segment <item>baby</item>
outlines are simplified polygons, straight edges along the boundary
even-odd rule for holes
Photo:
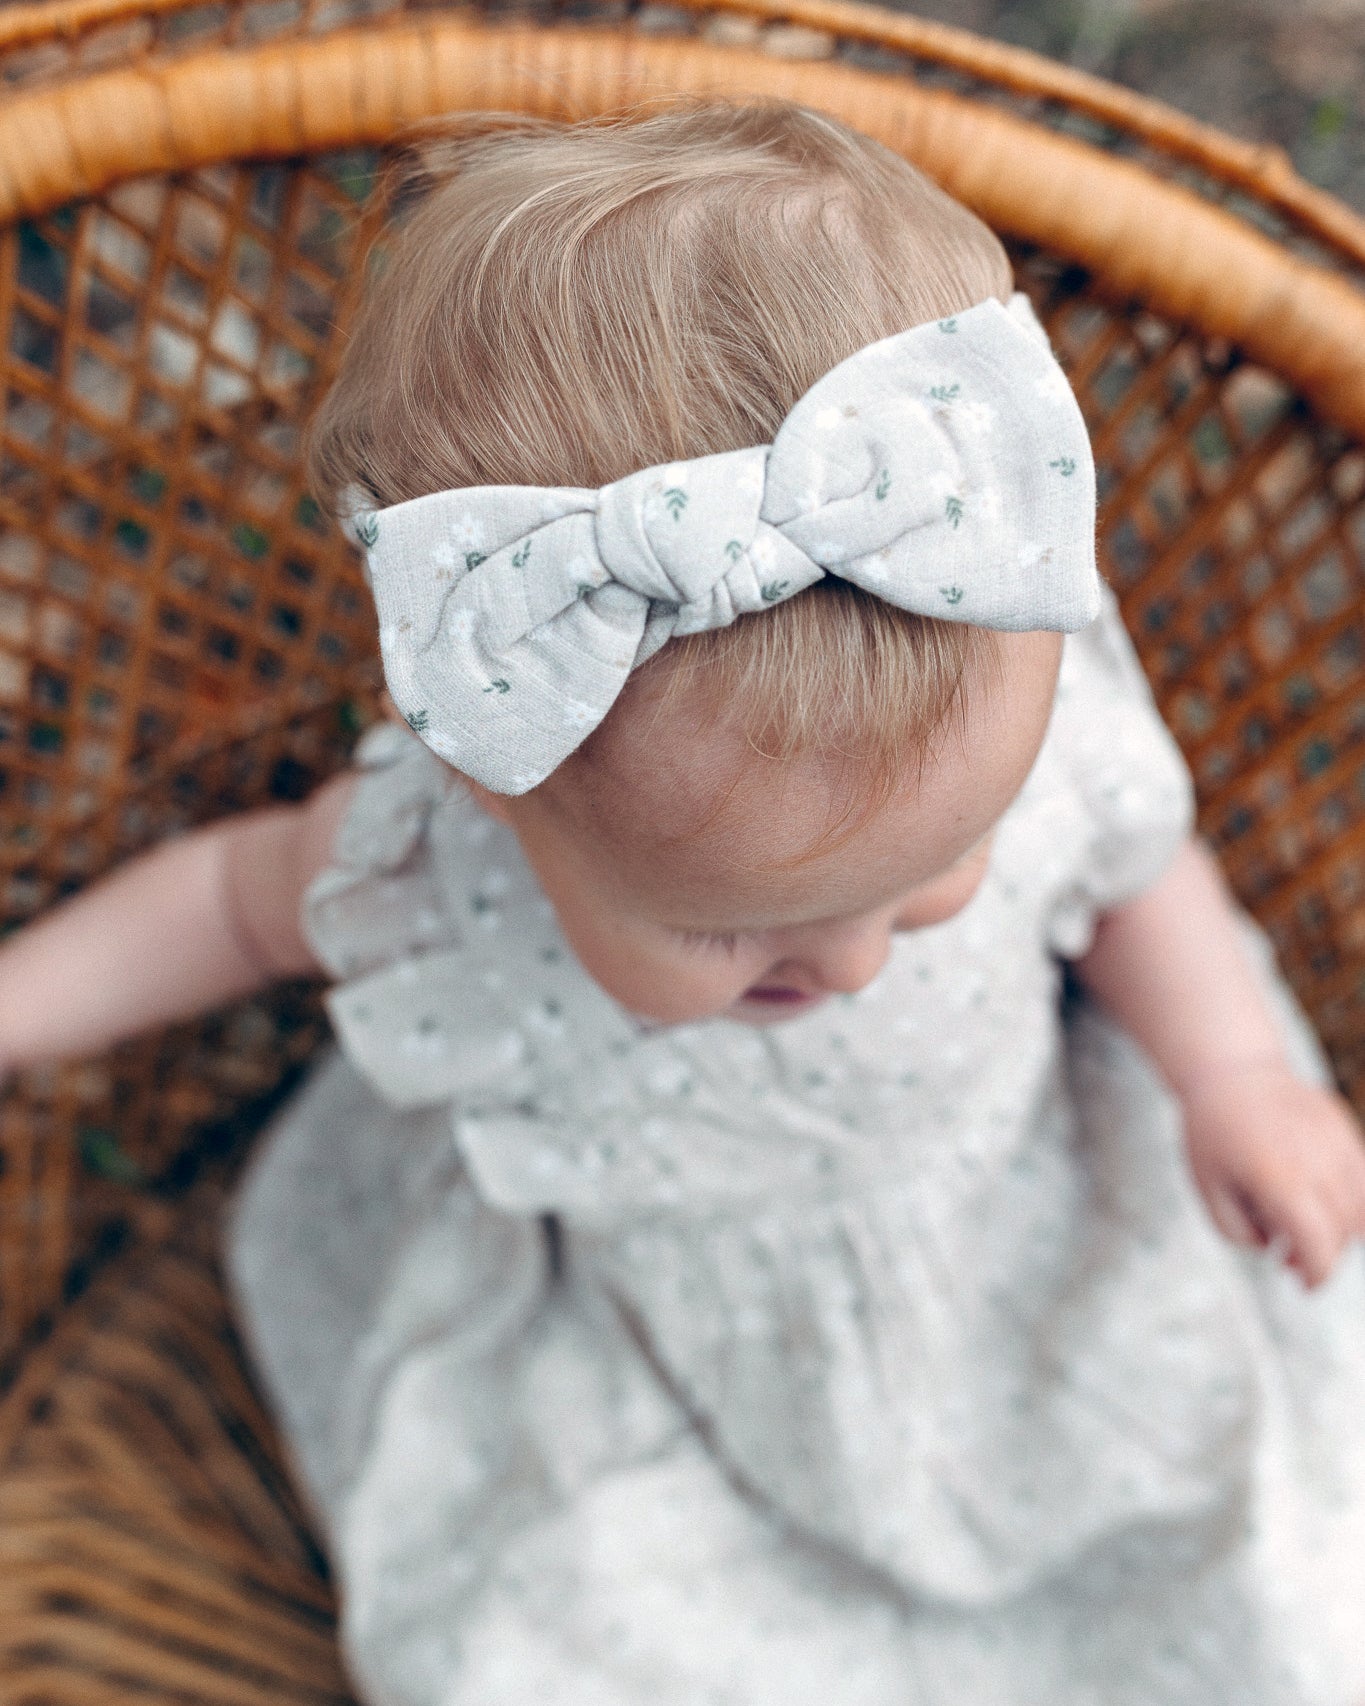
[[[601,126],[486,120],[427,141],[404,216],[313,433],[314,475],[365,549],[395,717],[305,804],[252,813],[163,845],[43,917],[0,950],[0,1063],[83,1052],[288,976],[325,972],[338,1044],[264,1137],[236,1209],[228,1254],[243,1323],[339,1573],[346,1652],[365,1699],[405,1706],[745,1702],[1358,1706],[1365,1697],[1365,1288],[1362,1136],[1258,930],[1232,901],[1192,827],[1192,788],[1094,563],[1094,472],[1077,406],[994,236],[896,156],[801,107],[703,102]]]

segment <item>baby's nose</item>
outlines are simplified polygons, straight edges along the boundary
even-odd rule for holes
[[[805,942],[791,944],[791,958],[809,970],[823,991],[830,993],[855,993],[870,984],[885,965],[890,949],[890,930],[886,924],[869,924],[813,933]]]

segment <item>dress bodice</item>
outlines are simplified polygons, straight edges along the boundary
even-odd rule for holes
[[[384,1097],[402,1108],[449,1102],[460,1148],[487,1199],[514,1211],[554,1210],[598,1226],[652,1210],[694,1213],[811,1196],[828,1199],[909,1174],[1003,1164],[1028,1134],[1044,1076],[1055,1064],[1060,955],[1084,951],[1098,911],[1153,881],[1192,822],[1189,773],[1159,718],[1110,596],[1099,621],[1066,641],[1053,716],[1035,765],[998,827],[986,876],[965,910],[945,922],[896,936],[888,963],[872,985],[764,1030],[722,1020],[655,1028],[619,1008],[578,966],[509,829],[484,815],[455,776],[408,730],[392,723],[370,730],[355,755],[364,775],[330,867],[308,892],[304,921],[318,953],[341,980],[327,1001],[341,1044]]]

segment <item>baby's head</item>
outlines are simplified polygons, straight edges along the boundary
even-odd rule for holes
[[[314,483],[334,501],[359,486],[377,509],[461,487],[599,487],[646,469],[770,443],[790,411],[821,377],[876,341],[1011,294],[1010,265],[990,230],[895,155],[831,120],[797,107],[691,103],[637,121],[576,127],[507,119],[452,126],[421,150],[412,203],[312,433]],[[512,795],[473,785],[480,802],[515,831],[586,970],[632,1012],[670,1023],[723,1013],[757,1024],[793,1015],[827,993],[863,988],[885,961],[892,932],[942,922],[967,905],[986,871],[992,829],[1030,771],[1048,725],[1062,636],[1042,628],[1011,632],[906,610],[834,574],[722,626],[673,638],[634,669],[605,718],[539,785]]]

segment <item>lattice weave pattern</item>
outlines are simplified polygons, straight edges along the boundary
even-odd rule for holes
[[[246,1379],[213,1266],[219,1191],[197,1192],[177,1228],[154,1215],[136,1252],[90,1289],[29,1368],[0,1427],[0,1692],[17,1706],[90,1706],[151,1699],[208,1706],[347,1706],[352,1699],[337,1658],[326,1570],[270,1439],[269,1426]]]
[[[223,166],[181,180],[128,182],[105,198],[0,232],[0,304],[7,361],[6,404],[0,436],[0,794],[4,812],[0,889],[10,927],[151,841],[234,808],[303,796],[344,760],[357,732],[376,712],[379,683],[371,602],[345,544],[302,487],[301,428],[334,358],[347,281],[375,159],[348,155],[303,168]],[[222,1146],[321,1039],[325,1027],[312,992],[294,985],[202,1027],[124,1047],[111,1060],[30,1076],[31,1100],[0,1106],[0,1135],[12,1164],[0,1178],[0,1353],[11,1348],[60,1298],[70,1261],[114,1233],[126,1195],[174,1171],[192,1133],[216,1126]]]

